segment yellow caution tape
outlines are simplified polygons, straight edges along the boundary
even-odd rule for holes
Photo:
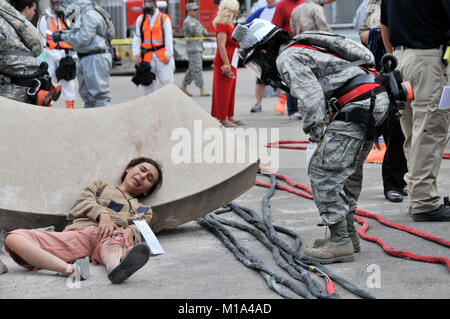
[[[112,39],[111,41],[111,45],[123,45],[132,44],[133,40],[131,39]]]
[[[182,40],[202,40],[211,39],[215,39],[215,37],[187,37],[183,38],[177,38],[175,39]]]
[[[132,44],[133,40],[134,39],[113,39],[111,42],[112,45],[128,45]],[[185,38],[174,38],[174,39],[186,41],[189,40],[200,40],[215,39],[215,37],[189,37]]]

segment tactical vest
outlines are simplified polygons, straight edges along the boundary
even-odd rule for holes
[[[337,55],[343,59],[350,62],[360,61],[366,65],[374,66],[374,58],[370,50],[363,45],[362,44],[340,35],[324,31],[306,31],[293,37],[293,42],[300,44],[304,44],[312,46],[316,46],[328,50],[328,51]]]
[[[60,28],[59,30],[58,25],[57,23],[53,17],[47,16],[46,21],[47,19],[47,30],[50,30],[52,34],[53,33],[57,31],[62,31],[68,28],[63,18],[56,18],[59,19]],[[63,41],[62,41],[58,43],[51,41],[51,34],[47,34],[46,37],[46,46],[50,49],[64,49],[71,50],[72,46],[67,43]]]
[[[349,62],[350,63],[318,71],[318,77],[321,78],[348,68],[356,66],[364,70],[367,74],[350,80],[335,92],[335,106],[339,109],[349,102],[358,101],[370,97],[372,90],[376,94],[384,90],[384,80],[374,68],[374,61],[373,56],[369,50],[361,44],[342,36],[323,31],[306,31],[294,37],[293,40],[287,47],[300,47],[315,50],[329,54]]]
[[[164,24],[167,18],[171,19],[165,14],[158,12],[158,15],[155,20],[152,28],[150,22],[151,17],[145,13],[141,23],[141,55],[143,55],[143,61],[150,63],[154,52],[158,58],[163,63],[165,59]]]
[[[300,47],[308,49],[315,50],[332,55],[338,58],[348,61],[349,63],[319,71],[318,77],[322,78],[326,76],[346,69],[352,67],[359,67],[367,73],[365,75],[361,75],[349,80],[341,87],[334,92],[333,96],[327,103],[332,112],[329,124],[334,120],[338,120],[357,123],[366,127],[370,137],[379,149],[378,138],[381,132],[378,128],[380,127],[382,123],[376,124],[373,115],[375,104],[376,95],[386,90],[386,85],[384,77],[379,74],[374,68],[374,61],[373,56],[368,49],[352,40],[341,36],[322,31],[308,31],[295,36],[293,40],[287,47]],[[346,112],[340,111],[347,103],[359,101],[366,99],[371,98],[369,111],[362,108],[355,108]]]

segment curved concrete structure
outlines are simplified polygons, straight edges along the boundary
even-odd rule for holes
[[[154,213],[152,227],[155,232],[182,224],[204,215],[234,199],[253,186],[258,164],[256,153],[239,139],[234,143],[229,143],[234,130],[224,130],[213,117],[173,85],[169,85],[151,94],[135,100],[102,108],[69,110],[65,109],[37,107],[6,99],[0,98],[0,227],[10,230],[21,227],[30,228],[54,225],[60,230],[66,223],[65,215],[82,190],[94,180],[99,179],[118,185],[120,176],[127,163],[134,157],[145,156],[154,158],[162,164],[164,179],[161,189],[143,202],[153,207]],[[209,156],[214,145],[224,147],[224,152],[247,153],[246,160],[242,163],[236,160],[232,163],[221,163],[220,156],[214,159]]]

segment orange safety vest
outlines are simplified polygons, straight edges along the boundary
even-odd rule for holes
[[[156,18],[152,28],[150,25],[150,21],[151,17],[147,14],[145,14],[141,24],[141,57],[143,54],[143,61],[150,63],[154,52],[161,62],[164,62],[165,58],[164,28],[164,24],[167,18],[171,19],[168,15],[158,12],[158,16]]]
[[[61,29],[59,29],[57,24],[53,17],[47,17],[47,29],[52,31],[52,33],[56,31],[62,31],[66,29],[66,25],[63,19],[59,18]],[[50,49],[72,49],[72,46],[67,43],[63,41],[56,43],[50,40],[51,36],[51,35],[47,34],[46,37],[47,47]],[[51,30],[50,28],[51,25]]]

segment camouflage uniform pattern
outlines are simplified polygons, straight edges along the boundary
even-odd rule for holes
[[[367,31],[373,28],[381,28],[381,21],[380,17],[381,13],[381,0],[369,0],[364,17],[363,22],[360,28],[359,33],[360,34],[365,31]]]
[[[203,40],[186,40],[186,48],[187,54],[189,61],[189,66],[182,83],[185,87],[190,84],[193,80],[197,87],[204,87],[204,82],[202,72],[202,67],[203,59],[202,55],[203,47]],[[183,30],[185,37],[189,38],[202,37],[208,34],[207,30],[206,30],[198,20],[188,15],[184,21],[183,26]]]
[[[364,161],[372,147],[372,141],[366,139],[366,130],[358,124],[340,121],[334,121],[326,127],[325,123],[329,123],[330,117],[329,110],[326,102],[332,97],[333,92],[350,79],[365,73],[360,67],[350,67],[323,77],[318,76],[321,71],[344,64],[348,62],[327,53],[300,47],[291,47],[282,51],[276,61],[278,70],[282,78],[290,88],[290,93],[298,99],[303,117],[303,131],[310,135],[310,140],[314,142],[321,142],[309,166],[309,171],[311,186],[315,203],[323,219],[334,223],[342,221],[348,212],[355,210],[362,184],[362,170]],[[387,93],[383,92],[376,95],[376,102],[373,114],[377,125],[381,124],[386,117],[389,104]],[[347,103],[341,111],[347,111],[357,107],[370,109],[370,98],[362,101]]]
[[[9,71],[13,71],[19,74],[27,74],[32,73],[39,69],[39,62],[37,58],[43,50],[43,46],[41,42],[41,38],[37,30],[27,19],[4,0],[0,0],[0,69]],[[4,97],[27,103],[31,103],[26,93],[27,87],[10,84],[10,78],[5,76],[0,75],[0,95]]]
[[[295,7],[291,14],[290,21],[290,27],[293,34],[297,34],[306,31],[316,30],[331,31],[328,25],[326,18],[325,12],[323,7],[319,5],[319,0],[305,0],[304,3]]]

